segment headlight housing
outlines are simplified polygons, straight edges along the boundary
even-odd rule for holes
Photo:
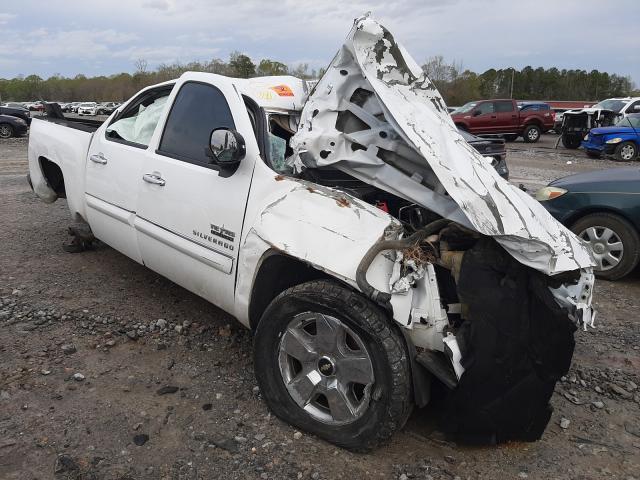
[[[589,134],[586,134],[583,138],[584,141],[588,141],[589,139]]]
[[[619,137],[615,137],[615,138],[610,139],[605,142],[608,144],[615,144],[619,143],[623,141],[623,139]]]
[[[535,196],[536,200],[541,201],[539,202],[551,200],[555,198],[559,197],[567,193],[568,190],[557,187],[547,186],[537,191]]]

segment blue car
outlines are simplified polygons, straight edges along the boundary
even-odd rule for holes
[[[618,121],[614,126],[597,128],[591,129],[580,145],[586,150],[588,156],[592,158],[598,158],[603,155],[612,155],[615,160],[620,161],[632,161],[637,159],[640,149],[640,113],[630,114]]]

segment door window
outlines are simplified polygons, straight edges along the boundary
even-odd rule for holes
[[[626,111],[627,115],[629,113],[640,113],[640,101],[637,101],[630,105]]]
[[[495,107],[495,111],[498,113],[503,113],[512,112],[513,110],[513,103],[509,101],[498,101],[494,102]]]
[[[233,118],[228,104],[222,92],[214,86],[196,82],[187,82],[181,88],[170,111],[160,145],[157,153],[191,163],[208,165],[212,162],[209,156],[210,135],[213,130],[222,127],[231,129],[235,128]]]
[[[479,104],[476,109],[476,111],[480,112],[480,114],[494,113],[494,106],[493,102],[486,102]]]

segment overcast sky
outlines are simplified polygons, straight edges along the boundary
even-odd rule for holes
[[[263,58],[276,59],[288,64],[307,63],[313,68],[326,66],[350,29],[353,18],[369,11],[395,34],[419,63],[434,55],[441,54],[449,61],[461,62],[465,68],[480,72],[492,67],[524,66],[593,69],[630,76],[640,87],[640,0],[538,0],[534,1],[500,0],[491,1],[473,0],[284,0],[270,2],[257,0],[102,0],[0,0],[0,79],[34,73],[44,77],[58,73],[66,76],[108,74],[133,70],[136,59],[145,58],[151,68],[163,62],[206,60],[216,57],[227,59],[230,52],[236,50],[246,53],[256,62]]]

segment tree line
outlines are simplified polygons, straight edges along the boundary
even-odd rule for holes
[[[597,71],[572,70],[553,68],[535,68],[528,66],[522,69],[490,69],[480,74],[463,68],[460,63],[446,62],[442,56],[435,56],[428,59],[422,67],[440,91],[448,105],[461,105],[471,100],[501,97],[505,98],[549,100],[599,100],[611,97],[633,95],[635,86],[629,77]],[[135,72],[93,77],[78,75],[72,78],[55,75],[45,79],[36,75],[22,76],[11,79],[0,79],[0,101],[31,101],[35,100],[74,101],[82,100],[105,101],[124,101],[144,87],[176,78],[186,71],[201,71],[242,78],[271,75],[291,75],[306,79],[319,78],[324,70],[310,70],[308,64],[290,66],[272,59],[263,59],[256,64],[244,53],[233,52],[227,61],[217,58],[204,62],[162,64],[151,71],[143,58],[135,62]]]
[[[21,76],[11,79],[0,78],[0,100],[4,102],[11,101],[32,101],[36,100],[59,101],[124,101],[144,87],[177,78],[186,71],[201,71],[242,78],[272,75],[292,75],[302,78],[309,79],[319,77],[322,73],[310,68],[304,63],[292,66],[270,59],[263,59],[256,64],[247,55],[237,52],[232,52],[227,62],[216,57],[210,61],[202,62],[163,64],[152,70],[148,69],[147,61],[143,59],[135,61],[135,73],[121,73],[109,76],[88,77],[81,74],[71,78],[57,75],[44,79],[37,75]]]
[[[640,96],[640,92],[635,90],[635,86],[630,77],[595,70],[562,69],[525,66],[521,71],[513,68],[501,69],[490,69],[480,74],[463,68],[461,64],[455,62],[447,63],[442,56],[433,56],[421,67],[439,90],[448,105],[461,105],[472,100],[494,98],[512,98],[522,100],[576,100],[593,101],[614,97],[633,95]]]

